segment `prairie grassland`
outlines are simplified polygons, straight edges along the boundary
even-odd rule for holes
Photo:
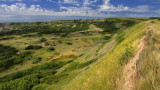
[[[120,32],[117,36],[123,33],[123,36],[124,40],[120,40],[122,41],[114,47],[116,48],[104,58],[101,63],[97,65],[97,66],[90,69],[89,71],[82,75],[76,78],[67,86],[62,89],[67,90],[65,89],[70,90],[111,90],[116,89],[119,82],[119,78],[121,77],[122,73],[122,69],[126,62],[127,61],[123,61],[124,58],[123,57],[127,54],[126,51],[128,47],[132,47],[131,51],[132,55],[130,55],[125,59],[127,60],[136,52],[138,44],[139,44],[139,40],[145,35],[145,31],[146,31],[148,26],[150,22],[149,21],[145,21],[140,23],[139,23],[135,25],[127,30]]]
[[[138,75],[139,73],[138,78],[136,82],[135,89],[136,90],[159,90],[160,88],[160,60],[159,62],[160,58],[160,25],[159,21],[155,21],[157,22],[153,24],[152,25],[147,32],[147,34],[148,40],[144,50],[141,54],[141,61],[142,62],[138,63]]]
[[[27,61],[22,64],[12,66],[10,69],[3,71],[5,72],[0,73],[0,77],[10,74],[15,72],[24,70],[28,68],[33,67],[37,65],[40,65],[50,61],[66,61],[76,59],[77,57],[78,56],[84,53],[86,49],[92,48],[91,44],[92,45],[93,45],[100,39],[96,40],[91,38],[103,38],[103,35],[97,32],[96,33],[96,34],[90,35],[80,34],[80,36],[77,36],[77,33],[72,33],[68,36],[70,36],[70,38],[66,37],[62,37],[59,35],[60,36],[49,34],[45,34],[41,36],[37,36],[37,34],[36,33],[32,33],[20,35],[8,35],[0,37],[1,38],[14,37],[13,39],[3,40],[0,41],[0,45],[1,44],[9,46],[14,47],[20,51],[20,52],[27,51],[23,49],[29,45],[38,45],[43,47],[42,49],[34,50],[30,50],[33,52],[32,55],[32,59]],[[54,49],[56,50],[50,51],[47,49],[50,47],[52,46],[46,46],[45,47],[44,42],[40,42],[41,38],[44,38],[48,40],[45,42],[53,42],[57,45],[52,47],[56,48]],[[39,58],[37,57],[41,57],[42,59],[39,63],[35,64],[32,64],[32,62],[35,58]],[[92,30],[94,30],[92,27],[92,26],[95,27],[94,25],[91,25]],[[52,60],[57,57],[60,57],[55,60]],[[70,43],[73,45],[68,45],[68,43]],[[89,53],[84,56],[91,54]],[[90,58],[86,59],[89,60],[90,60]],[[32,35],[31,37],[28,35]],[[97,44],[96,48],[98,46]],[[94,58],[93,56],[92,58]]]
[[[0,74],[1,83],[0,84],[1,85],[7,88],[14,86],[14,90],[15,88],[14,83],[11,83],[10,80],[17,83],[15,84],[20,86],[18,81],[29,74],[35,74],[40,75],[38,80],[39,82],[30,87],[34,90],[81,90],[108,90],[117,89],[119,83],[122,76],[122,72],[123,68],[130,59],[137,51],[140,40],[144,36],[148,26],[151,25],[149,19],[148,21],[135,19],[118,19],[112,18],[114,19],[98,20],[101,21],[107,21],[105,22],[94,22],[88,23],[86,24],[90,26],[87,30],[81,27],[84,23],[68,23],[64,21],[63,23],[57,22],[52,22],[37,24],[35,22],[35,27],[33,26],[36,29],[38,25],[42,25],[42,29],[45,24],[49,25],[49,29],[38,31],[42,33],[37,33],[33,30],[24,34],[18,34],[18,35],[10,33],[12,35],[8,35],[0,37],[0,44],[6,45],[14,47],[20,51],[20,53],[24,51],[31,51],[32,57],[25,62],[18,64],[14,65]],[[54,28],[62,27],[63,29],[61,33],[51,32],[49,31],[55,31],[50,27],[56,27]],[[39,49],[26,49],[26,47],[30,45],[35,46],[35,45],[43,47]],[[78,31],[67,33],[75,27],[79,28]],[[45,67],[45,69],[37,71],[38,67]],[[29,70],[30,71],[34,70],[36,71],[25,73],[27,74],[23,73]],[[10,38],[7,40],[3,40],[8,37],[13,37],[15,38]],[[5,84],[6,83],[10,86],[6,86]],[[67,26],[71,28],[69,28],[62,26]],[[9,81],[3,83],[3,79],[4,81]],[[53,69],[55,69],[53,73]],[[23,85],[23,83],[20,84]]]

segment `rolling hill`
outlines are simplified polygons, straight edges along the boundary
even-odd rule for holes
[[[160,81],[159,83],[160,75],[160,61],[159,63],[160,55],[159,51],[160,49],[160,22],[158,19],[114,18],[109,18],[107,19],[83,20],[65,20],[44,22],[20,23],[14,23],[0,24],[0,27],[4,29],[0,31],[0,90],[135,90],[158,90],[160,87]]]

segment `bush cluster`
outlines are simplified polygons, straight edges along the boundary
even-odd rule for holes
[[[30,25],[32,23],[15,23],[11,25],[14,25],[15,27],[19,27],[19,30],[3,31],[0,32],[0,36],[9,35],[20,35],[24,34],[37,32],[39,34],[52,34],[52,33],[56,34],[65,33],[64,36],[68,35],[70,32],[80,31],[83,30],[87,30],[89,27],[90,26],[86,23],[82,23],[78,22],[80,23],[74,23],[77,24],[76,27],[73,28],[72,26],[65,26],[61,27],[63,26],[59,27],[55,26],[56,27],[50,27],[52,26],[48,24],[44,25],[42,24],[45,23],[45,22],[41,23],[37,23]],[[21,25],[22,24],[24,25]]]
[[[0,45],[0,72],[9,68],[13,65],[22,63],[23,62],[31,58],[31,52],[28,51],[24,52],[19,52],[19,53],[18,55],[18,50],[17,50],[14,48],[13,47]]]
[[[38,49],[41,49],[42,47],[43,46],[34,45],[30,45],[26,47],[25,50],[29,50],[36,49],[34,50]]]
[[[103,29],[104,31],[105,32],[114,33],[121,28],[125,28],[126,26],[126,28],[131,26],[135,24],[136,23],[138,23],[136,21],[132,20],[126,20],[114,18],[109,18],[111,19],[107,19],[103,22],[98,22],[93,24],[96,25],[98,27]]]
[[[55,62],[50,62],[42,65],[41,65],[33,67],[23,71],[21,71],[14,73],[11,74],[0,78],[0,90],[31,90],[31,88],[35,86],[40,83],[41,83],[41,79],[46,77],[50,75],[54,75],[57,71],[56,70],[60,68],[66,64],[71,62],[61,62],[53,63]]]

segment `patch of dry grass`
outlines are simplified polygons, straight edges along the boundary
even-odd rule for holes
[[[155,23],[157,24],[153,24],[151,28],[150,26],[148,33],[147,32],[148,37],[149,41],[148,39],[147,45],[146,45],[144,50],[141,55],[141,61],[138,65],[138,69],[139,77],[137,81],[137,83],[135,87],[135,90],[159,90],[160,88],[160,27],[159,29],[160,23]]]

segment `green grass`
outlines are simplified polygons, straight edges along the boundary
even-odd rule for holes
[[[139,78],[137,81],[137,83],[134,88],[136,90],[158,90],[160,87],[160,61],[159,63],[160,55],[160,51],[159,53],[160,47],[160,39],[159,41],[160,35],[160,29],[159,27],[160,23],[157,23],[156,19],[153,24],[151,21],[152,25],[151,27],[147,32],[147,34],[148,40],[146,41],[146,45],[143,52],[141,54],[142,57],[140,58],[142,59],[141,63],[138,64]]]
[[[91,22],[86,23],[82,23],[82,21],[76,21],[75,25],[74,21],[66,23],[65,21],[50,22],[24,23],[15,23],[15,27],[32,27],[40,25],[44,28],[49,26],[51,28],[55,28],[53,27],[67,29],[66,31],[72,28],[78,31],[71,32],[55,33],[50,34],[49,28],[47,32],[42,30],[43,31],[39,32],[44,34],[37,34],[37,32],[27,32],[24,34],[12,35],[8,35],[0,36],[0,44],[7,45],[14,47],[21,53],[24,52],[31,52],[31,57],[25,59],[25,62],[17,65],[13,66],[0,74],[0,86],[7,87],[4,85],[9,85],[10,88],[18,89],[12,85],[16,86],[20,89],[25,89],[20,86],[23,86],[29,89],[38,90],[62,90],[60,89],[69,90],[111,90],[116,88],[119,82],[119,80],[122,76],[122,69],[132,55],[136,52],[139,41],[145,34],[147,27],[151,24],[155,24],[158,22],[152,23],[149,21],[134,19],[111,19],[107,19],[114,24],[108,28],[115,30],[114,32],[110,31],[107,27],[103,22],[107,20],[94,20],[97,24],[101,21],[104,25],[100,28],[99,28]],[[25,48],[30,45],[37,46],[42,46],[42,48],[36,49],[25,50]],[[26,78],[36,78],[35,82],[29,79]],[[104,32],[101,28],[104,28],[110,32]],[[153,38],[154,42],[158,42],[158,38]],[[149,86],[148,83],[142,86]],[[25,83],[30,83],[28,85]],[[79,29],[74,28],[78,27]],[[65,28],[65,26],[69,28]]]
[[[74,80],[65,88],[63,89],[72,90],[76,90],[74,89],[83,90],[111,90],[116,88],[118,84],[118,78],[121,77],[122,67],[123,67],[119,62],[123,56],[126,52],[127,47],[128,49],[128,44],[130,44],[133,48],[132,52],[134,53],[136,51],[138,44],[139,43],[135,44],[135,41],[143,37],[146,29],[145,27],[149,25],[144,23],[146,22],[142,22],[142,23],[137,24],[129,29],[123,32],[126,32],[124,37],[126,38],[121,42],[121,43],[117,45],[113,52],[112,52],[106,56],[106,57],[100,64],[95,67],[94,67],[89,71],[87,72],[83,75],[78,77]]]

